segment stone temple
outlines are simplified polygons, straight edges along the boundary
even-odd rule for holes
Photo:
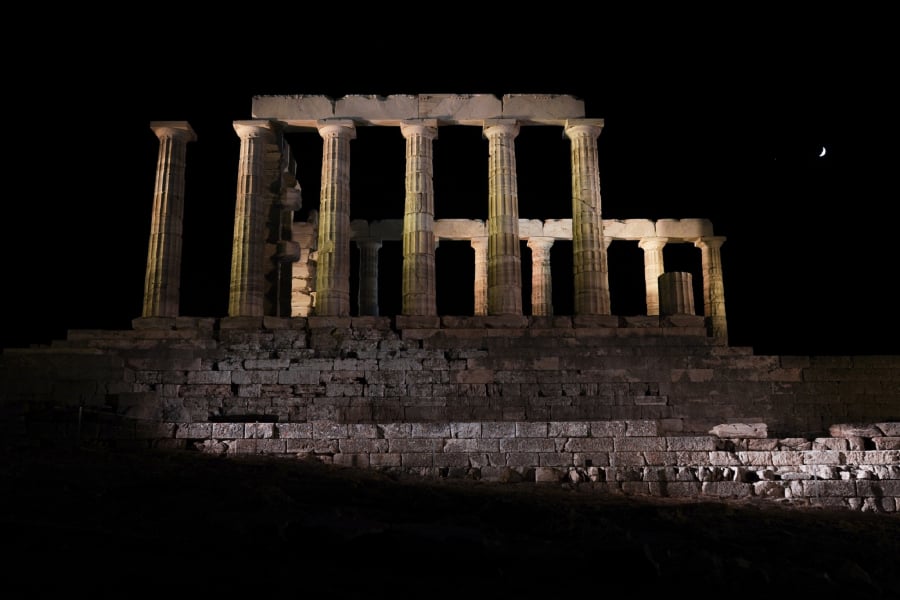
[[[436,95],[376,96],[261,96],[253,98],[251,119],[233,123],[240,145],[227,317],[185,316],[179,308],[182,232],[187,145],[199,141],[189,122],[152,122],[159,148],[142,313],[127,331],[76,330],[46,348],[6,349],[0,357],[4,409],[15,414],[9,435],[155,449],[313,458],[346,467],[391,470],[427,476],[507,481],[568,482],[606,493],[693,498],[766,498],[801,505],[892,512],[900,510],[900,356],[759,356],[750,348],[729,346],[721,249],[724,239],[707,219],[609,220],[602,219],[597,141],[605,122],[585,115],[583,101],[566,95]],[[395,127],[406,141],[404,213],[379,221],[350,220],[350,175],[353,141],[359,127]],[[571,148],[571,218],[539,220],[519,218],[515,138],[524,127],[557,127]],[[488,219],[435,219],[434,147],[444,126],[479,127],[488,144]],[[469,243],[474,253],[474,315],[438,315],[436,257],[445,241]],[[608,250],[612,241],[637,244],[643,252],[646,315],[611,315]],[[289,137],[302,132],[321,137],[322,173],[318,208],[303,222],[294,217],[303,204]],[[402,242],[402,311],[387,315],[379,305],[379,250],[385,242]],[[563,241],[571,245],[572,315],[554,312],[551,247]],[[691,272],[667,271],[662,250],[671,243],[697,248],[703,295],[695,302]],[[530,260],[530,315],[523,308],[523,260]],[[359,295],[351,312],[351,275]],[[351,269],[351,252],[358,252],[358,270]]]

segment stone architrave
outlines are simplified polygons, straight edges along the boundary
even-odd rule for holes
[[[574,307],[576,315],[609,315],[611,308],[608,282],[607,255],[603,235],[597,140],[603,128],[603,119],[578,119],[566,121],[565,133],[571,142],[572,192],[573,213],[572,218],[574,289]]]
[[[532,253],[532,316],[553,316],[552,291],[551,260],[550,252],[555,239],[551,237],[530,237],[527,243]]]
[[[179,300],[183,223],[184,181],[187,143],[196,140],[196,135],[189,123],[181,121],[173,122],[157,121],[149,125],[160,141],[145,280],[142,317],[176,317],[179,313]]]
[[[643,250],[645,281],[646,305],[647,315],[660,315],[659,276],[664,273],[664,263],[663,250],[667,242],[667,238],[644,238],[640,240],[638,245]]]
[[[484,122],[483,134],[489,141],[489,196],[488,229],[488,315],[522,315],[521,280],[521,264],[519,244],[519,231],[517,179],[515,150],[514,141],[519,131],[519,124],[513,120],[497,120]]]
[[[264,163],[266,156],[266,146],[274,140],[273,125],[268,121],[235,121],[233,126],[241,141],[234,228],[228,315],[232,317],[239,316],[264,316],[264,273],[265,231],[267,215],[270,205],[270,198],[264,186]]]
[[[383,244],[380,240],[367,239],[355,240],[360,251],[358,302],[360,316],[379,316],[378,281],[379,260],[378,253]]]
[[[488,271],[487,251],[488,245],[488,238],[486,237],[474,237],[470,240],[470,244],[474,251],[474,268],[475,272],[474,289],[474,316],[486,316],[488,313],[488,295],[487,291]]]
[[[721,236],[701,237],[695,242],[695,246],[701,248],[701,258],[703,277],[704,311],[710,336],[727,342],[728,337],[723,278],[721,259],[721,246],[727,239]]]
[[[318,252],[315,314],[319,316],[350,316],[349,278],[350,274],[350,190],[349,186],[350,164],[350,141],[355,138],[355,128],[353,120],[324,120],[318,124],[318,131],[323,140],[323,159],[317,248]]]
[[[428,120],[403,122],[400,128],[406,142],[405,210],[403,228],[402,314],[432,316],[437,315],[436,294],[435,251],[437,245],[434,232],[434,206],[432,142],[437,136],[437,120]]]

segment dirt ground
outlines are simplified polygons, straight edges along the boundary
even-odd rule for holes
[[[414,479],[296,459],[224,458],[185,452],[131,452],[93,448],[19,448],[3,448],[0,464],[0,509],[7,597],[45,597],[62,592],[117,597],[201,594],[207,597],[248,593],[297,597],[324,594],[336,598],[404,598],[531,597],[536,594],[602,597],[624,593],[731,598],[801,593],[816,597],[900,598],[900,515],[798,508],[767,502],[690,502],[605,495],[555,484],[500,484],[474,481]]]

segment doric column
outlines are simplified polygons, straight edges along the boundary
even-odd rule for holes
[[[555,239],[551,237],[532,237],[526,242],[532,253],[532,316],[553,316],[552,293],[552,285],[550,252]]]
[[[146,269],[142,317],[174,317],[179,315],[179,299],[183,220],[184,180],[187,142],[196,141],[196,135],[188,122],[153,122],[149,125],[160,141],[152,212],[151,228]]]
[[[355,128],[352,120],[326,120],[318,123],[318,130],[324,141],[319,216],[315,314],[322,316],[349,316],[350,310],[349,292],[350,198],[349,180],[350,170],[350,141],[355,138]]]
[[[667,238],[654,237],[641,239],[638,245],[643,250],[644,264],[647,315],[660,315],[659,281],[659,276],[664,273],[664,265],[663,250],[668,240]]]
[[[521,263],[519,245],[517,176],[514,140],[520,130],[518,124],[512,120],[485,121],[483,134],[489,141],[489,199],[488,234],[488,315],[522,315],[521,288]]]
[[[610,297],[608,284],[607,253],[603,238],[597,139],[602,131],[603,119],[581,119],[567,121],[564,132],[571,141],[573,262],[574,278],[574,312],[580,315],[610,315]]]
[[[407,315],[436,315],[435,257],[433,167],[432,142],[437,136],[437,120],[424,120],[401,123],[401,131],[406,141],[405,208],[403,226],[402,314]]]
[[[721,254],[720,249],[726,238],[721,236],[700,238],[695,242],[695,246],[701,249],[703,280],[704,312],[710,334],[714,337],[727,342],[728,337],[725,304],[723,275],[721,263]]]
[[[265,231],[269,200],[264,184],[264,161],[266,157],[266,145],[273,140],[272,125],[267,121],[237,121],[232,125],[241,140],[234,228],[228,316],[264,316],[264,275],[263,264],[266,238]]]
[[[378,283],[378,252],[382,245],[381,240],[367,239],[360,239],[356,241],[360,253],[359,272],[358,307],[360,315],[379,316]]]
[[[488,271],[487,253],[488,243],[487,237],[478,237],[470,239],[470,243],[475,253],[474,307],[474,315],[479,316],[484,316],[488,314],[488,295],[487,291]]]

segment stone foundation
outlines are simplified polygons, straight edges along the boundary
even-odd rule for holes
[[[677,315],[630,317],[348,317],[191,319],[186,317],[137,319],[129,331],[76,330],[49,347],[4,350],[0,362],[6,434],[34,442],[59,439],[133,447],[313,458],[348,467],[386,469],[432,477],[460,477],[497,481],[568,482],[611,493],[690,498],[762,498],[791,503],[894,512],[900,507],[900,356],[840,357],[757,356],[748,348],[729,347],[707,334],[703,316]]]

